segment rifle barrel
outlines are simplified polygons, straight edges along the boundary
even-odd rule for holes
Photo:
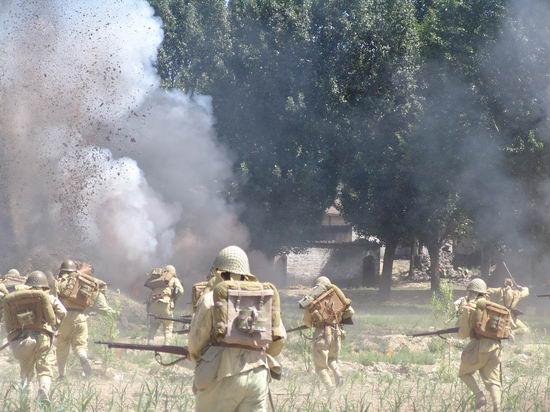
[[[187,347],[171,345],[151,345],[117,342],[95,341],[96,344],[106,345],[110,349],[126,349],[148,351],[153,351],[157,353],[165,353],[187,357],[189,354]]]
[[[295,327],[290,329],[286,331],[288,333],[286,334],[291,333],[297,331],[308,329],[308,326],[304,325],[300,325],[302,326]]]
[[[410,334],[409,336],[414,337],[432,336],[436,336],[446,334],[457,333],[459,329],[458,327],[452,327],[454,328],[450,328],[433,331]]]
[[[536,295],[536,297],[550,297],[550,294],[539,294],[541,295]]]

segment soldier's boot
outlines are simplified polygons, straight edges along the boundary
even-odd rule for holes
[[[332,360],[329,364],[329,366],[333,373],[335,381],[336,386],[342,386],[343,384],[343,376],[339,368],[338,362],[336,360]]]
[[[322,369],[317,371],[321,381],[328,391],[332,391],[334,389],[334,385],[328,369]]]
[[[92,368],[87,356],[87,354],[83,352],[79,353],[78,354],[79,360],[85,376],[87,377],[91,377],[92,373]]]
[[[467,375],[461,376],[461,379],[472,392],[475,397],[475,409],[477,410],[482,408],[487,404],[486,398],[483,392],[479,387],[473,375]]]
[[[488,388],[493,406],[493,411],[496,412],[500,412],[501,410],[501,400],[502,396],[501,389],[498,385],[492,385]]]
[[[50,376],[39,376],[39,386],[38,395],[37,399],[40,406],[51,406],[49,396],[51,384],[52,380]]]

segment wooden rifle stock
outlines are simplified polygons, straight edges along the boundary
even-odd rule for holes
[[[433,331],[410,334],[408,336],[412,337],[433,336],[437,336],[447,334],[457,333],[459,329],[458,327],[452,327],[454,328],[450,328]]]

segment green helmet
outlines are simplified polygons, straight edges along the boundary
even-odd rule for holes
[[[175,276],[176,274],[176,268],[172,265],[169,265],[165,266],[164,270],[169,273]]]
[[[74,261],[70,259],[66,259],[61,264],[59,272],[62,273],[70,273],[75,272],[79,269],[77,269],[77,265]]]
[[[250,275],[249,261],[246,253],[238,246],[228,246],[220,251],[214,261],[212,267],[213,271],[224,272],[228,272],[239,275]]]
[[[484,294],[487,293],[487,287],[486,283],[483,279],[479,278],[473,278],[467,286],[467,291],[472,291],[480,294]]]
[[[50,287],[47,277],[43,272],[39,271],[32,271],[28,276],[25,284],[28,286],[35,288],[45,288],[49,289]]]

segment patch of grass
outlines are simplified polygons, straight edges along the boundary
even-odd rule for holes
[[[406,349],[402,349],[391,354],[387,354],[376,351],[363,351],[355,354],[351,354],[349,360],[367,366],[377,363],[402,364],[406,365],[410,364],[423,365],[435,365],[437,360],[435,354],[428,352],[413,352]]]

